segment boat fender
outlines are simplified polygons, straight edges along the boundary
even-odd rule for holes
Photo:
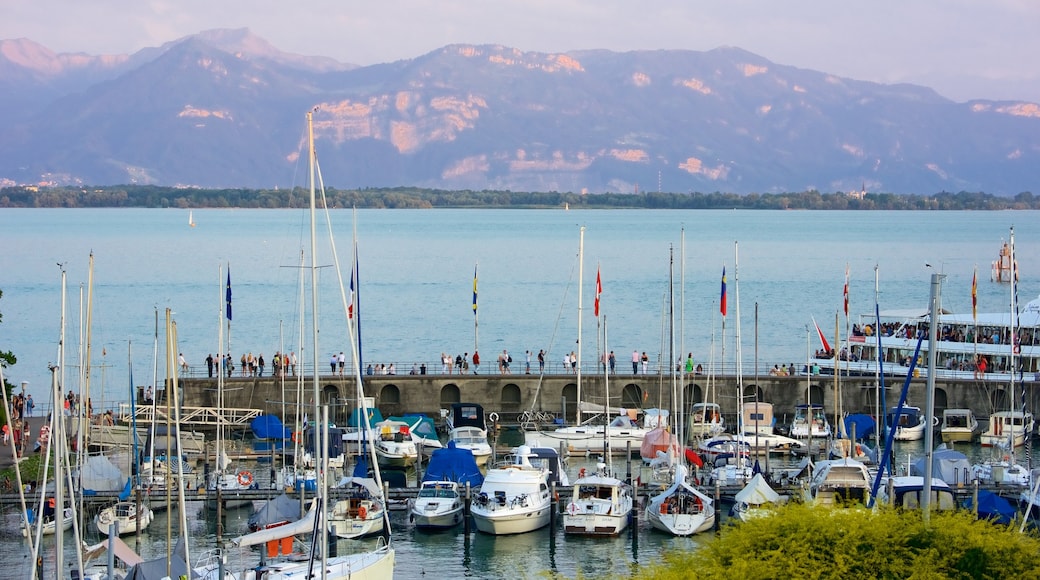
[[[584,478],[586,475],[586,470],[585,468],[581,468],[579,471],[579,478]]]
[[[239,472],[237,477],[239,484],[245,487],[249,486],[253,483],[254,479],[253,475],[249,470],[244,470]]]
[[[367,514],[368,516],[367,510],[365,506],[360,506],[358,509],[358,515],[360,519],[367,519]]]

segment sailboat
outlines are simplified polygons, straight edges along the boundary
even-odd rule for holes
[[[193,214],[192,210],[189,210],[189,218],[188,222],[190,227],[195,228],[196,224],[193,218]]]
[[[309,529],[313,532],[310,558],[304,561],[290,560],[268,562],[262,567],[251,567],[244,570],[238,580],[286,580],[292,578],[312,577],[316,573],[328,580],[356,580],[393,578],[395,550],[391,544],[382,541],[373,549],[363,549],[351,554],[330,557],[326,552],[328,530],[326,524],[326,509],[328,464],[324,451],[328,446],[327,409],[318,408],[321,399],[318,355],[322,352],[319,347],[317,315],[316,198],[316,162],[313,128],[313,110],[307,114],[310,173],[310,221],[312,333],[313,405],[315,440],[323,442],[315,447],[320,458],[318,475],[319,481],[311,510],[305,518],[296,522],[252,533],[232,540],[233,545],[244,546],[277,541],[273,556],[279,555],[281,541]],[[360,364],[353,364],[359,400],[363,411],[367,407],[363,396]],[[349,323],[347,327],[354,360],[359,360],[359,350],[353,327]],[[384,523],[389,538],[389,518],[383,510]],[[377,485],[381,485],[378,467],[375,468]],[[375,454],[369,439],[370,456]]]
[[[714,526],[716,518],[716,509],[713,499],[698,490],[688,483],[689,472],[684,456],[680,456],[674,467],[672,483],[666,488],[651,498],[645,510],[645,516],[653,528],[676,536],[688,536],[708,530]],[[682,389],[675,390],[675,365],[669,365],[671,369],[673,389],[678,409],[682,409]],[[670,320],[674,320],[672,269],[670,260],[669,285],[669,304]],[[683,441],[683,421],[681,417],[677,421],[679,441]],[[674,324],[670,324],[670,350],[674,350]],[[675,356],[670,356],[668,360],[673,360]]]
[[[619,534],[628,526],[634,504],[632,487],[614,476],[610,468],[610,454],[608,453],[606,463],[598,463],[595,472],[580,477],[574,482],[572,496],[563,517],[565,534],[604,536],[614,536]],[[609,401],[609,371],[604,366],[605,399]],[[607,352],[606,329],[606,319],[604,315],[603,326],[603,349]],[[605,450],[611,448],[607,440],[604,445]],[[609,430],[604,430],[604,436],[609,439]]]

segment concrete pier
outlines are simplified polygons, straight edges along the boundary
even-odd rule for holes
[[[364,391],[384,416],[424,413],[438,420],[440,411],[459,401],[482,404],[487,412],[497,412],[504,423],[515,422],[525,410],[545,411],[573,423],[578,384],[574,375],[560,374],[542,376],[518,374],[438,375],[381,375],[364,377]],[[842,377],[838,389],[833,376],[811,376],[782,376],[742,377],[744,401],[758,400],[772,403],[778,423],[789,423],[798,404],[822,402],[829,416],[834,417],[836,392],[840,394],[841,411],[848,413],[875,413],[877,392],[875,377]],[[253,409],[281,416],[288,425],[295,417],[297,405],[295,379],[235,377],[225,381],[224,395],[226,408]],[[971,408],[981,422],[996,409],[1010,408],[1008,384],[968,380],[941,380],[936,382],[935,407],[938,415],[945,408]],[[611,407],[636,408],[671,408],[671,376],[618,374],[610,376]],[[737,376],[719,376],[689,375],[681,379],[687,404],[708,399],[720,403],[728,424],[734,424],[738,410]],[[334,423],[344,424],[355,403],[355,379],[329,375],[320,377],[321,403],[331,405]],[[216,407],[216,379],[181,379],[182,404],[191,407]],[[587,403],[604,404],[604,377],[600,375],[582,377],[582,400]],[[905,379],[889,376],[885,381],[886,404],[890,407],[896,404]],[[907,404],[924,406],[926,381],[916,377],[911,382]],[[307,377],[302,402],[307,410],[312,407],[313,380]],[[1028,409],[1037,409],[1031,381],[1025,383]],[[1015,390],[1016,407],[1021,393]]]

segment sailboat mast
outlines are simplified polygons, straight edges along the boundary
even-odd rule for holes
[[[679,356],[677,361],[673,359],[672,364],[679,364],[679,404],[677,409],[679,417],[676,420],[681,420],[685,415],[685,360],[681,353],[686,352],[684,328],[685,326],[685,301],[684,297],[685,283],[685,228],[681,228],[680,241],[680,303],[679,307],[680,311],[679,332]]]
[[[734,287],[736,320],[735,331],[735,359],[737,384],[736,403],[737,431],[739,433],[743,431],[742,420],[743,386],[740,312],[739,281],[739,247],[738,242],[734,241]],[[738,462],[739,460],[743,466],[743,455],[739,454]]]
[[[577,332],[577,346],[576,350],[578,362],[576,366],[576,399],[577,401],[575,413],[576,418],[575,422],[576,426],[581,424],[581,405],[582,395],[581,391],[582,355],[582,321],[583,307],[582,298],[583,294],[582,290],[583,278],[583,246],[585,226],[581,226],[580,229],[578,259],[578,309]]]
[[[319,439],[318,430],[320,414],[320,395],[318,349],[318,315],[316,240],[316,208],[315,185],[315,155],[313,124],[313,110],[307,112],[310,188],[309,194],[310,222],[310,261],[312,318],[312,362],[314,371],[312,389],[312,397],[314,428],[313,434],[316,450]],[[318,497],[322,496],[321,486],[318,486]]]
[[[676,375],[674,351],[675,343],[674,320],[674,247],[669,247],[669,291],[668,295],[669,299],[668,305],[669,311],[669,336],[668,367],[670,372],[671,384],[671,394],[672,404],[677,416],[676,421],[681,423],[681,403],[677,394]]]
[[[224,453],[223,448],[223,388],[224,384],[223,373],[218,372],[217,399],[217,423],[215,457],[216,470],[213,474],[216,486],[216,502],[217,522],[216,533],[218,545],[222,542],[223,524],[223,515],[222,510],[223,506],[222,489],[223,485],[222,478],[224,469],[223,460]],[[225,295],[222,266],[218,264],[218,354],[223,343],[224,311],[226,299],[230,297]],[[228,331],[230,336],[230,321],[228,321]],[[228,280],[230,283],[230,273],[228,269]],[[228,287],[227,292],[231,292]]]

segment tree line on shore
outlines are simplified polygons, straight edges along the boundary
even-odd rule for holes
[[[443,190],[406,187],[395,188],[326,189],[325,202],[329,208],[553,208],[568,207],[574,209],[746,209],[769,210],[977,210],[1040,209],[1040,199],[1027,191],[1008,197],[978,192],[941,192],[929,195],[911,194],[844,192],[824,193],[814,190],[786,193],[684,193],[652,192],[623,194],[617,193],[522,192],[482,190]],[[0,188],[0,208],[78,208],[93,207],[182,208],[301,208],[309,206],[309,190],[304,188],[282,189],[210,189],[139,185],[56,187],[18,186]]]

